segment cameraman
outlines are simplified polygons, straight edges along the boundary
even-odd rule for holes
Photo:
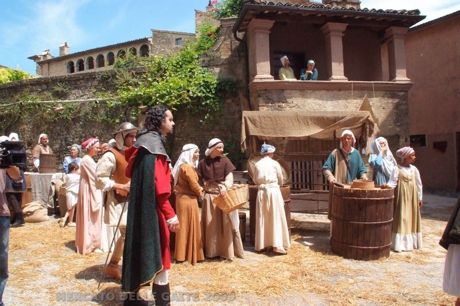
[[[10,218],[10,213],[9,211],[5,193],[5,184],[8,177],[17,182],[21,181],[20,169],[16,166],[10,166],[4,170],[4,168],[0,169],[0,306],[3,306],[3,294],[6,283],[8,276],[8,250],[9,240]]]

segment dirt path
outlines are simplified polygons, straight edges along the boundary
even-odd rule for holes
[[[374,261],[360,261],[344,259],[331,253],[327,232],[293,231],[293,245],[287,256],[274,256],[270,254],[256,254],[250,247],[246,247],[246,258],[233,261],[209,261],[193,266],[186,263],[174,265],[171,274],[172,302],[177,305],[333,305],[452,305],[455,299],[442,292],[442,275],[445,251],[437,244],[456,199],[432,195],[425,195],[425,205],[422,211],[423,250],[405,253],[391,253],[390,258]],[[75,253],[73,244],[75,228],[60,228],[55,219],[38,224],[28,224],[24,227],[12,229],[10,245],[10,275],[4,298],[5,305],[120,305],[120,287],[118,283],[100,277],[106,254],[91,254],[83,257]],[[98,280],[102,280],[101,288],[97,290]],[[142,292],[149,298],[149,289]]]

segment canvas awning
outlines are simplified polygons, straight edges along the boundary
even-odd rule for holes
[[[250,138],[256,138],[262,140],[267,140],[273,138],[298,139],[305,139],[309,137],[319,139],[334,139],[340,136],[341,132],[346,129],[351,129],[357,138],[363,137],[367,138],[377,131],[377,127],[369,111],[319,111],[315,112],[297,111],[243,111],[242,117],[241,144],[243,151],[247,149]]]

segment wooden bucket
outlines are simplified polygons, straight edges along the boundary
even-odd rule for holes
[[[57,172],[56,159],[56,155],[52,154],[40,154],[40,160],[39,173],[55,173]]]
[[[334,186],[332,198],[331,213],[331,248],[334,253],[346,258],[362,260],[373,260],[389,256],[391,244],[391,233],[393,218],[393,203],[394,193],[393,189],[375,189],[369,190],[345,188]]]

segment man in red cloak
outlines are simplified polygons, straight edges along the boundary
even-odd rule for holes
[[[138,292],[141,286],[149,284],[153,281],[152,290],[156,305],[170,305],[170,292],[168,275],[171,264],[171,256],[169,247],[170,237],[169,231],[176,232],[179,228],[179,221],[169,201],[171,190],[170,179],[171,181],[170,160],[164,147],[163,138],[172,132],[174,124],[172,113],[165,106],[157,105],[148,110],[145,120],[144,129],[139,132],[136,143],[129,149],[125,151],[125,157],[129,161],[126,171],[126,175],[131,178],[125,245],[123,257],[122,290],[129,293],[124,301],[124,305],[143,305],[143,301],[138,297]]]

